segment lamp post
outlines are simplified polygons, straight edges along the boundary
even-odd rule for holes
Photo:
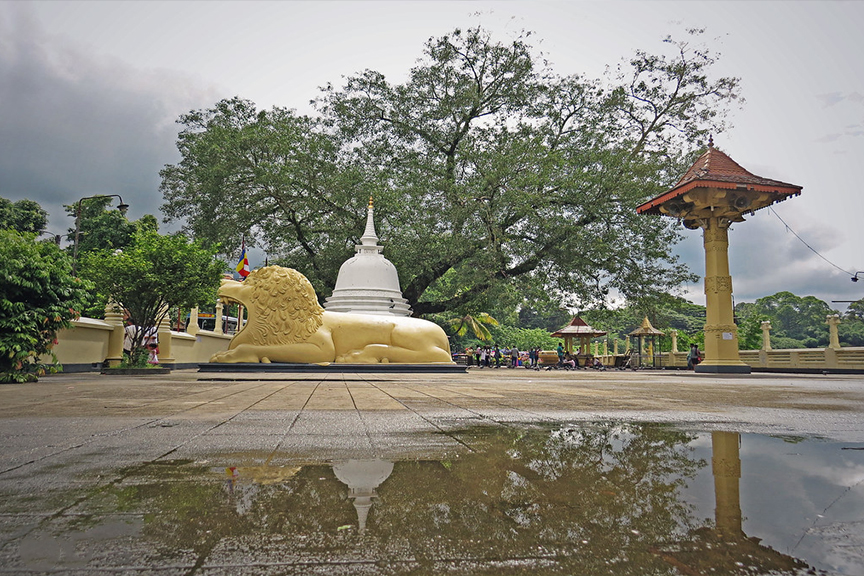
[[[103,198],[110,198],[115,197],[119,199],[120,203],[118,209],[122,215],[125,215],[130,205],[125,204],[121,196],[117,194],[100,194],[92,196],[81,198],[77,203],[76,209],[75,232],[73,252],[73,269],[72,267],[73,276],[77,274],[77,260],[80,232],[80,222],[82,206],[83,201],[88,199]]]
[[[864,274],[864,271],[858,271],[852,276],[851,281],[854,282],[858,282],[859,278],[858,277],[859,274]]]
[[[62,236],[46,230],[38,233],[37,238],[40,236],[47,235],[51,236],[54,243],[59,246],[61,242]]]

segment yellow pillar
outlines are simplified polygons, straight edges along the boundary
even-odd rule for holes
[[[167,315],[167,306],[162,310],[166,311],[157,327],[158,346],[159,350],[158,355],[159,365],[171,365],[176,361],[172,353],[171,320]]]
[[[618,354],[618,340],[617,335],[613,341],[613,355],[617,356]]]
[[[674,329],[670,330],[671,342],[671,353],[673,354],[678,352],[677,341],[678,332]]]
[[[125,335],[125,326],[122,309],[113,301],[110,299],[106,305],[104,314],[105,322],[114,326],[113,330],[109,336],[107,355],[105,361],[106,367],[117,367],[122,363],[123,357],[123,347]]]
[[[770,321],[761,321],[762,339],[762,345],[761,350],[766,351],[771,351],[772,349],[770,337],[770,331],[772,327]]]
[[[739,450],[740,434],[731,432],[712,432],[712,467],[715,489],[715,522],[718,532],[725,537],[743,536],[739,485],[741,474],[741,464]]]
[[[703,229],[704,246],[706,258],[705,288],[706,300],[705,347],[705,360],[696,367],[696,372],[725,373],[750,373],[750,366],[739,360],[737,327],[734,323],[732,300],[732,285],[728,262],[728,227],[730,223],[726,218],[711,217],[706,219]]]
[[[186,332],[189,334],[194,336],[198,334],[199,330],[198,319],[198,314],[199,310],[197,306],[190,310],[190,317],[186,327]]]
[[[222,324],[223,304],[221,299],[217,299],[215,314],[215,324],[213,332],[217,334],[223,334],[223,328]]]
[[[828,315],[826,319],[826,323],[829,327],[829,348],[836,350],[840,348],[838,327],[840,323],[840,319],[838,315]]]

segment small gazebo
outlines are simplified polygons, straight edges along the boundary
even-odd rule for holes
[[[595,329],[589,325],[583,320],[577,316],[574,316],[568,325],[552,333],[551,336],[564,339],[564,347],[567,353],[573,353],[573,339],[578,338],[579,342],[577,354],[586,355],[590,355],[589,350],[589,344],[591,339],[597,337],[606,335],[607,332]]]
[[[638,350],[639,358],[639,365],[644,354],[644,342],[646,337],[652,337],[652,346],[656,352],[656,345],[655,341],[656,337],[664,335],[665,333],[653,327],[646,315],[639,328],[634,330],[629,333],[629,336],[639,337],[639,346]],[[656,354],[655,355],[652,350],[652,365],[656,365],[655,362]]]

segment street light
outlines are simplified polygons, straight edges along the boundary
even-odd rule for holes
[[[73,275],[77,275],[77,259],[79,243],[80,229],[80,220],[83,201],[88,199],[103,198],[108,198],[115,197],[119,199],[120,203],[118,209],[122,215],[125,215],[130,205],[125,204],[121,196],[117,194],[101,194],[82,198],[78,201],[76,209],[76,223],[73,252]]]
[[[851,281],[854,282],[858,282],[859,278],[858,277],[859,274],[864,274],[864,271],[857,271],[853,277],[852,275]]]
[[[40,236],[45,235],[49,235],[51,236],[54,243],[59,246],[61,242],[62,236],[46,230],[47,231],[42,231],[38,233],[36,237],[38,238]]]

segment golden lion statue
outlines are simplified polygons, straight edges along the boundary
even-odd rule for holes
[[[293,269],[276,266],[269,266],[251,272],[245,281],[223,280],[217,295],[225,301],[241,303],[248,311],[248,322],[231,340],[228,350],[214,355],[210,362],[231,363],[283,362],[290,363],[452,363],[448,339],[439,325],[421,319],[382,315],[368,315],[325,311],[318,303],[314,288],[305,276]]]

